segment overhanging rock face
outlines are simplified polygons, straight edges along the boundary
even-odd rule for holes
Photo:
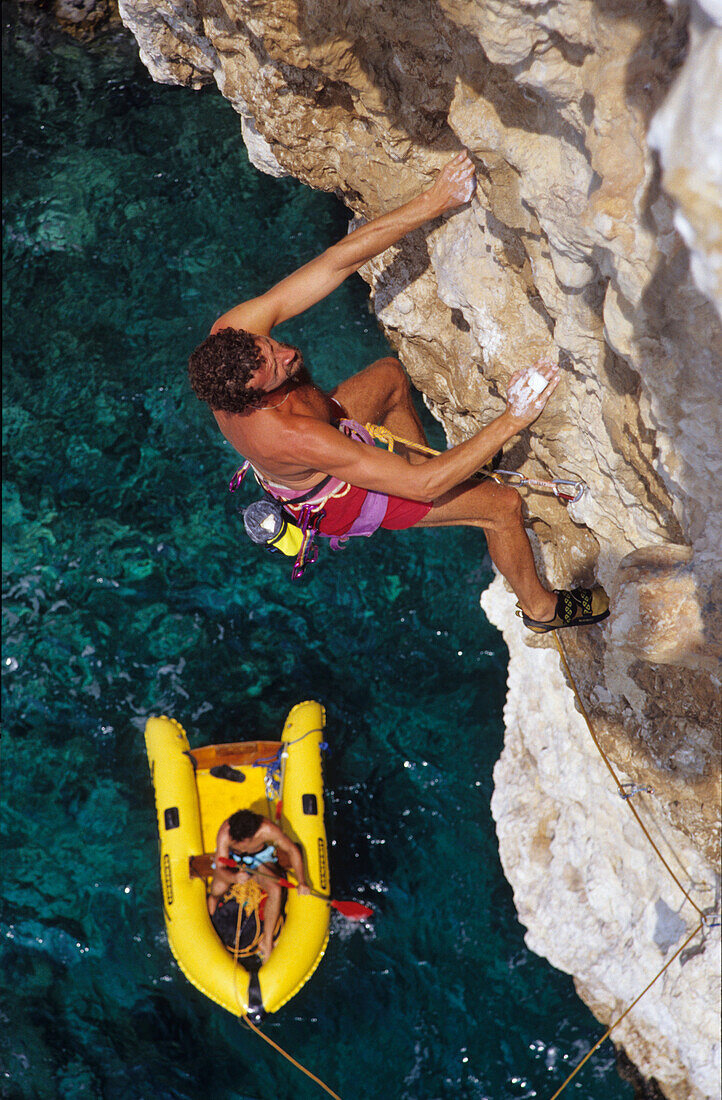
[[[479,190],[471,205],[413,235],[366,267],[377,314],[417,386],[455,444],[501,410],[504,388],[514,370],[546,354],[562,361],[565,379],[541,419],[511,447],[505,464],[532,476],[579,476],[589,487],[577,505],[539,494],[525,499],[540,569],[552,587],[601,580],[614,599],[609,623],[564,639],[569,663],[599,737],[621,777],[655,789],[638,804],[658,845],[701,909],[714,905],[719,836],[720,607],[716,604],[722,525],[718,509],[722,279],[722,32],[713,0],[690,8],[631,0],[407,0],[402,4],[363,0],[121,0],[121,12],[154,79],[196,87],[213,81],[241,115],[248,150],[258,168],[338,193],[358,216],[375,216],[416,194],[463,143],[478,167]],[[511,653],[506,747],[497,768],[494,801],[501,855],[531,947],[575,975],[580,992],[603,1022],[611,1021],[632,1001],[699,922],[620,800],[573,704],[548,639],[524,645],[508,593],[497,579],[483,602],[505,635]],[[674,1098],[717,1096],[719,932],[711,932],[671,966],[614,1035],[640,1069]]]

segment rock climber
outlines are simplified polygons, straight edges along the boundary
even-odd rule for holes
[[[514,589],[525,626],[537,632],[598,622],[608,615],[608,598],[601,587],[550,592],[540,582],[523,520],[518,491],[490,480],[471,479],[511,438],[536,420],[559,383],[559,366],[540,363],[517,372],[508,384],[506,409],[471,438],[432,458],[377,449],[361,425],[371,422],[382,425],[395,435],[423,445],[426,438],[411,399],[410,384],[398,359],[383,357],[324,394],[312,381],[299,349],[272,337],[273,328],[307,309],[328,295],[363,264],[427,222],[470,201],[476,188],[473,163],[464,149],[441,170],[432,186],[400,207],[364,224],[258,297],[237,304],[215,322],[209,335],[189,358],[189,375],[195,394],[209,405],[224,436],[251,464],[262,485],[293,515],[308,502],[325,510],[318,531],[327,536],[366,534],[378,529],[459,525],[482,527],[492,561]]]
[[[214,859],[214,871],[207,900],[210,916],[214,915],[220,899],[232,885],[253,878],[267,895],[264,911],[258,953],[263,961],[267,960],[273,948],[273,934],[281,911],[282,889],[276,878],[279,873],[277,866],[293,870],[297,881],[297,890],[300,895],[310,894],[310,890],[306,882],[302,855],[298,846],[287,837],[278,826],[254,811],[244,809],[236,812],[223,822],[218,831]]]

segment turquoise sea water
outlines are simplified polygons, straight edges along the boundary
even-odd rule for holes
[[[279,734],[286,711],[300,698],[319,697],[328,709],[327,805],[334,896],[370,903],[378,913],[371,928],[334,919],[328,953],[309,984],[264,1029],[348,1100],[548,1097],[601,1031],[566,977],[526,950],[501,868],[489,809],[493,766],[501,749],[506,650],[478,608],[478,593],[491,577],[481,537],[470,531],[410,532],[357,541],[341,555],[321,549],[321,562],[301,585],[291,585],[287,560],[261,553],[246,539],[225,488],[237,460],[187,386],[184,361],[219,312],[284,275],[344,233],[347,216],[332,198],[259,175],[246,163],[236,116],[217,94],[153,86],[127,37],[87,49],[63,38],[40,44],[11,26],[4,41],[5,84],[4,673],[3,846],[3,1096],[127,1100],[303,1100],[324,1094],[187,983],[170,957],[162,922],[154,815],[142,735],[147,714],[166,712],[184,723],[193,744]],[[387,351],[367,308],[364,284],[354,281],[285,330],[327,386]],[[597,1100],[630,1100],[607,1044],[566,1094]]]

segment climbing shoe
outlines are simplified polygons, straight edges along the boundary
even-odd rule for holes
[[[573,590],[556,590],[557,598],[555,617],[549,622],[538,621],[525,616],[517,603],[517,615],[521,616],[524,624],[528,629],[536,633],[544,633],[566,627],[588,625],[602,621],[609,616],[609,598],[601,585],[593,588],[577,588]]]
[[[210,775],[214,777],[241,783],[245,780],[245,775],[240,771],[226,764],[210,767]]]

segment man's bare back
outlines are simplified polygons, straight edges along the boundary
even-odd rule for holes
[[[255,469],[271,480],[296,489],[309,489],[319,482],[324,475],[320,470],[297,465],[296,461],[282,461],[279,452],[278,444],[290,419],[301,417],[329,425],[338,413],[330,398],[313,383],[305,367],[301,366],[287,382],[283,383],[266,398],[251,412],[241,415],[214,410],[214,415],[222,433],[237,451],[250,460]],[[284,353],[290,347],[272,341],[279,354]]]

